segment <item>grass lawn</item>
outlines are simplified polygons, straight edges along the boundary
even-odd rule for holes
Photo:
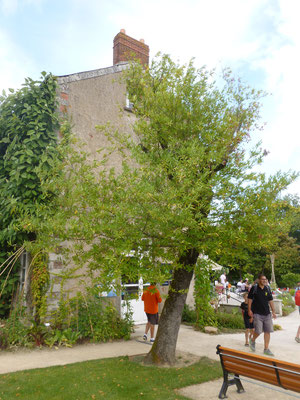
[[[141,365],[124,357],[103,359],[55,367],[45,368],[0,375],[0,400],[20,399],[31,400],[85,400],[89,399],[122,400],[146,399],[153,400],[165,399],[170,400],[181,400],[186,398],[175,393],[174,389],[180,388],[218,378],[222,375],[220,363],[204,358],[191,366],[180,368],[160,368]]]

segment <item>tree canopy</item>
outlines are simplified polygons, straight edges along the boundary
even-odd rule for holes
[[[33,229],[38,231],[40,242],[54,246],[64,240],[68,240],[70,253],[76,265],[87,267],[98,281],[110,283],[124,274],[134,280],[141,276],[148,280],[163,281],[169,272],[166,263],[172,265],[173,277],[161,320],[156,341],[148,358],[155,362],[173,362],[181,315],[187,291],[199,254],[206,254],[212,258],[221,253],[230,253],[246,247],[259,250],[269,239],[268,232],[275,224],[273,207],[278,195],[297,175],[292,173],[278,173],[268,178],[262,173],[253,172],[253,166],[262,162],[265,154],[259,144],[249,150],[249,141],[252,130],[260,129],[259,119],[260,101],[262,94],[245,85],[228,71],[224,72],[222,86],[213,73],[204,68],[196,69],[192,62],[184,66],[174,63],[169,56],[164,55],[155,59],[148,70],[134,62],[125,74],[128,94],[137,118],[131,134],[102,127],[112,141],[112,148],[100,150],[102,161],[95,164],[88,161],[88,156],[82,151],[67,150],[62,170],[60,163],[53,171],[53,177],[42,180],[44,190],[59,194],[50,207],[41,207],[37,219],[31,222]],[[118,151],[123,157],[121,172],[106,168],[106,163],[111,151]]]

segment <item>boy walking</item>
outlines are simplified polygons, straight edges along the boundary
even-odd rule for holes
[[[158,323],[158,305],[162,300],[159,292],[155,285],[155,283],[151,283],[149,287],[145,290],[142,296],[142,301],[144,301],[144,310],[147,316],[148,323],[146,324],[145,333],[142,339],[147,340],[147,335],[150,328],[150,343],[154,343],[154,335],[155,327]]]
[[[246,292],[244,293],[243,294],[244,300],[241,304],[242,313],[244,321],[245,329],[245,346],[249,347],[249,338],[251,339],[253,335],[254,329],[253,322],[250,322],[250,318],[248,314],[248,293]]]
[[[273,327],[272,316],[275,320],[276,316],[272,293],[270,289],[267,285],[267,280],[264,274],[260,274],[258,277],[258,283],[253,286],[250,291],[248,297],[248,314],[250,318],[250,322],[254,322],[254,333],[252,338],[250,338],[250,349],[255,352],[255,341],[258,336],[264,331],[264,354],[270,356],[274,356],[274,354],[270,351],[269,347],[270,339],[270,333],[273,332]],[[270,311],[270,307],[272,311],[272,315],[271,315]]]

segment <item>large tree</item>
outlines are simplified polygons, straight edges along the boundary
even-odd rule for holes
[[[88,266],[91,274],[96,270],[96,279],[109,283],[124,274],[132,280],[141,276],[148,280],[163,281],[171,269],[164,264],[169,263],[173,272],[168,295],[163,309],[155,342],[147,357],[148,362],[173,364],[181,317],[189,286],[199,254],[215,255],[231,251],[233,243],[247,245],[251,248],[260,247],[266,233],[274,221],[272,203],[278,194],[295,176],[291,174],[279,174],[266,179],[264,174],[252,172],[252,167],[263,160],[264,153],[259,145],[250,150],[248,142],[252,130],[259,129],[259,100],[261,95],[232,77],[231,72],[224,72],[223,81],[214,79],[214,74],[204,69],[196,70],[192,62],[186,66],[177,65],[166,55],[155,60],[148,70],[134,63],[125,75],[129,97],[134,106],[133,111],[137,117],[132,135],[106,130],[112,141],[112,151],[119,151],[124,157],[121,171],[108,170],[105,161],[109,154],[107,150],[102,151],[103,161],[97,166],[89,164],[84,153],[70,151],[66,156],[62,171],[60,163],[53,171],[53,179],[44,180],[45,190],[59,193],[51,209],[47,207],[42,209],[37,223],[32,222],[32,226],[38,227],[40,241],[45,244],[49,239],[68,240],[73,258],[78,266]]]

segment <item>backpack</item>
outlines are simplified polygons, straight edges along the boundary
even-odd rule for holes
[[[257,292],[258,288],[258,284],[256,283],[254,286],[253,294],[254,296]],[[267,285],[266,287],[267,289],[268,295],[272,296],[272,292],[270,288],[271,287]]]
[[[296,288],[299,290],[296,291],[295,298],[295,304],[298,306],[300,306],[300,288]]]

